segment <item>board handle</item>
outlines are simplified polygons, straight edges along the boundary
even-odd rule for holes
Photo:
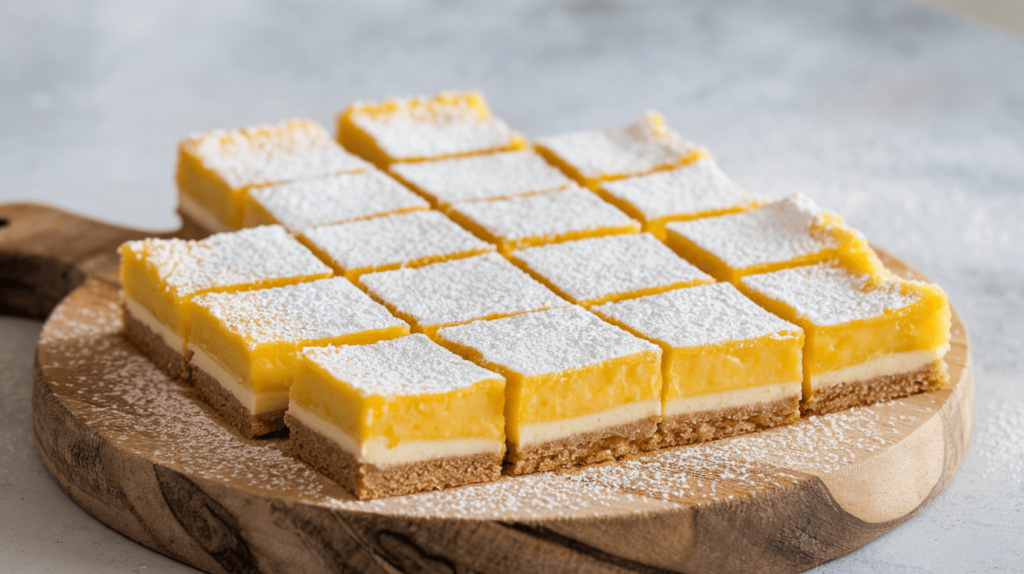
[[[72,290],[90,277],[118,284],[116,247],[125,241],[157,234],[115,226],[69,213],[53,207],[29,203],[0,204],[0,314],[44,320],[56,305]]]

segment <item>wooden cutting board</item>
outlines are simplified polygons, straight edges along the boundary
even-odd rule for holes
[[[624,461],[562,473],[544,473],[440,492],[365,502],[357,501],[335,484],[282,452],[282,440],[244,440],[223,424],[190,391],[169,380],[123,338],[114,246],[125,240],[148,234],[97,223],[41,206],[0,205],[0,313],[47,318],[37,348],[33,402],[35,440],[46,466],[69,496],[99,520],[141,544],[208,572],[773,572],[798,572],[859,548],[918,514],[954,476],[969,444],[973,420],[973,384],[968,336],[955,310],[949,365],[953,385],[947,390],[806,420],[786,427],[700,445],[662,450]],[[916,277],[914,270],[882,253],[887,265],[902,275]]]

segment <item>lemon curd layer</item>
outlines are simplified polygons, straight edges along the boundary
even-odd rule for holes
[[[254,126],[232,131],[215,131],[196,135],[180,143],[176,179],[180,193],[192,200],[230,229],[239,229],[242,224],[244,199],[247,190],[258,186],[365,169],[369,164],[342,149],[320,125],[309,120],[297,119],[271,125]]]
[[[388,99],[378,102],[355,102],[337,116],[338,141],[348,150],[372,162],[383,169],[393,162],[438,159],[486,152],[519,149],[526,145],[522,136],[511,131],[505,122],[493,116],[482,94],[474,91],[462,92],[443,92],[431,97],[420,96]]]
[[[599,306],[592,309],[597,314],[635,334],[658,344],[663,349],[663,400],[665,408],[679,400],[738,391],[754,387],[791,384],[802,380],[802,350],[804,335],[800,328],[769,313],[744,296],[730,283],[718,283],[691,287]]]
[[[507,381],[505,406],[506,432],[511,443],[518,444],[557,436],[560,431],[544,431],[539,429],[563,428],[581,433],[651,417],[659,417],[661,390],[661,349],[601,320],[577,306],[573,306],[440,329],[437,333],[438,340],[467,359],[504,375]],[[614,416],[613,412],[630,413],[628,417]]]
[[[797,194],[785,199],[743,212],[665,224],[666,242],[677,253],[721,281],[737,282],[744,276],[840,258],[865,272],[873,272],[881,266],[863,235],[846,225],[839,215],[823,210],[805,196]]]
[[[258,394],[286,392],[293,376],[296,353],[304,347],[345,344],[367,344],[408,334],[409,327],[344,278],[333,278],[276,288],[232,293],[212,293],[198,296],[192,302],[192,326],[189,347],[212,357],[243,386]]]
[[[188,217],[202,228],[208,234],[232,231],[232,228],[217,215],[186,192],[179,190],[178,197],[178,209],[181,214]]]
[[[774,313],[801,326],[806,334],[803,362],[805,401],[812,397],[815,385],[865,380],[880,376],[909,372],[942,358],[949,344],[951,315],[946,295],[938,286],[901,279],[887,272],[872,275],[837,264],[818,264],[745,277],[741,284],[754,300]]]
[[[432,443],[465,440],[484,447],[483,452],[500,452],[504,444],[504,378],[462,359],[434,343],[424,336],[418,334],[364,346],[320,347],[304,349],[296,365],[295,378],[290,390],[290,403],[325,422],[353,441],[346,450],[360,452],[366,456],[385,447],[392,452],[401,445],[421,442]],[[345,440],[332,433],[343,448]]]
[[[234,397],[251,415],[257,415],[282,411],[288,407],[288,392],[287,387],[275,387],[271,385],[258,391],[254,390],[253,386],[244,384],[238,376],[231,372],[218,360],[206,351],[203,347],[191,343],[187,346],[193,353],[191,360],[192,365],[201,369]]]
[[[177,239],[149,239],[122,244],[119,249],[121,257],[120,278],[126,296],[145,309],[182,340],[180,351],[184,353],[191,327],[191,310],[189,303],[192,297],[207,292],[234,291],[283,285],[329,277],[332,271],[279,226],[266,226],[247,230],[213,235],[200,241],[189,241]]]

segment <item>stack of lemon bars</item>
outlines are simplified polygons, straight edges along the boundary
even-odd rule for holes
[[[706,150],[680,137],[653,111],[624,128],[569,133],[528,141],[492,114],[479,92],[353,103],[337,116],[337,138],[308,119],[194,135],[181,144],[177,175],[180,215],[204,240],[149,239],[121,245],[125,335],[169,375],[190,386],[243,437],[287,436],[292,453],[364,499],[401,495],[607,461],[659,448],[696,443],[796,422],[800,419],[948,386],[946,363],[951,317],[946,295],[935,285],[898,278],[885,268],[863,235],[801,194],[770,202],[732,182]]]

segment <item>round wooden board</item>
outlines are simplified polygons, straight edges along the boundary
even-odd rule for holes
[[[357,501],[335,484],[282,452],[282,440],[246,441],[222,424],[191,391],[169,380],[123,337],[113,244],[144,233],[107,226],[37,206],[0,206],[0,277],[0,305],[5,313],[36,314],[54,297],[53,277],[80,283],[55,308],[44,325],[37,351],[33,404],[36,442],[45,464],[68,495],[98,519],[141,544],[208,572],[798,572],[858,548],[915,516],[946,485],[960,465],[970,440],[973,418],[973,384],[968,336],[955,311],[949,365],[952,387],[936,392],[826,416],[806,418],[793,425],[700,445],[662,450],[623,461],[562,473],[544,473],[440,492],[365,502]],[[911,277],[916,274],[899,260],[884,257],[892,270]]]

